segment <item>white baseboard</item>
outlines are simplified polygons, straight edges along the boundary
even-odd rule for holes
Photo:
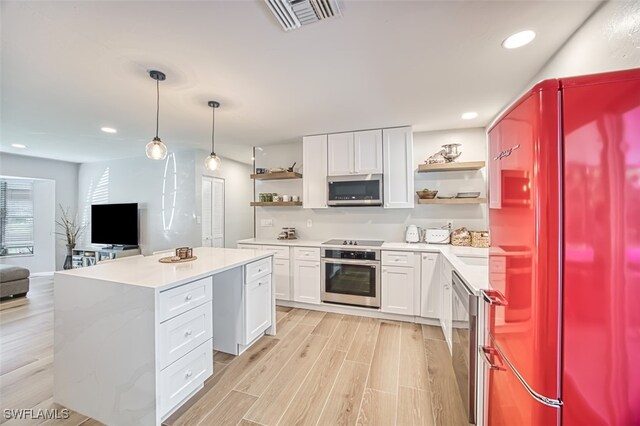
[[[376,309],[346,306],[324,303],[318,305],[292,301],[276,300],[276,305],[281,306],[311,310],[335,313],[368,317],[374,318],[416,323],[436,326],[440,326],[439,319],[427,318],[412,316],[384,313]]]

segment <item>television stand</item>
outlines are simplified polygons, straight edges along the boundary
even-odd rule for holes
[[[72,249],[72,268],[78,268],[95,265],[103,261],[137,255],[141,253],[140,249],[136,247],[135,249],[129,249],[125,250],[121,249],[102,248],[90,249]]]
[[[108,246],[103,249],[110,250],[120,251],[127,250],[137,249],[140,248],[136,245],[111,245],[113,246]]]

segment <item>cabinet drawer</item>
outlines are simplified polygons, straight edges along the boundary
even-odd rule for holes
[[[202,279],[161,292],[159,297],[160,317],[160,321],[162,322],[187,311],[212,299],[212,291],[213,281],[212,277],[207,277]]]
[[[269,256],[268,258],[263,259],[250,263],[245,266],[245,283],[249,283],[261,277],[272,273],[272,260]]]
[[[277,259],[284,259],[288,260],[290,256],[289,253],[289,247],[287,246],[272,246],[264,245],[266,246],[262,246],[262,250],[271,251],[272,251],[276,252],[274,256]]]
[[[320,261],[320,248],[308,247],[294,247],[294,259],[299,260],[313,260]]]
[[[246,244],[237,244],[237,248],[240,249],[246,249],[261,250],[262,248],[262,246],[260,245]]]
[[[159,330],[159,356],[161,369],[166,367],[205,342],[212,338],[212,302],[208,302],[183,314],[175,317],[161,324]]]
[[[382,265],[391,266],[403,266],[414,267],[415,263],[415,257],[414,253],[410,252],[388,251],[382,251]]]
[[[172,364],[164,370],[160,372],[161,416],[165,415],[179,404],[188,396],[203,385],[204,382],[213,372],[212,346],[209,340]]]

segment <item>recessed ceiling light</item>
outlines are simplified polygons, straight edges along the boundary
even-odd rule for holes
[[[117,133],[117,130],[115,128],[107,127],[101,127],[101,131],[105,132],[106,133]]]
[[[461,118],[464,120],[470,120],[478,117],[478,113],[477,112],[469,111],[471,112],[466,112],[462,114]]]
[[[22,144],[17,144],[17,143],[15,144],[11,144],[12,147],[20,149],[24,149],[28,147],[27,146]]]
[[[529,30],[525,30],[514,34],[506,38],[502,43],[502,47],[509,49],[519,48],[529,43],[535,39],[536,35],[535,31]]]

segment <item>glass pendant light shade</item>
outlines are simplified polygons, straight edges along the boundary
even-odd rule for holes
[[[220,166],[221,164],[221,160],[215,153],[211,153],[211,155],[206,158],[205,161],[205,167],[209,170],[213,171],[217,170]]]
[[[154,137],[154,139],[146,145],[146,155],[149,159],[156,160],[164,160],[167,155],[167,148],[165,144],[159,139],[161,138]]]
[[[152,141],[147,144],[145,149],[146,155],[149,159],[156,160],[164,160],[167,155],[167,147],[161,140],[158,135],[159,123],[159,82],[166,80],[166,75],[160,71],[152,70],[148,72],[152,79],[156,81],[156,129],[155,136]]]

